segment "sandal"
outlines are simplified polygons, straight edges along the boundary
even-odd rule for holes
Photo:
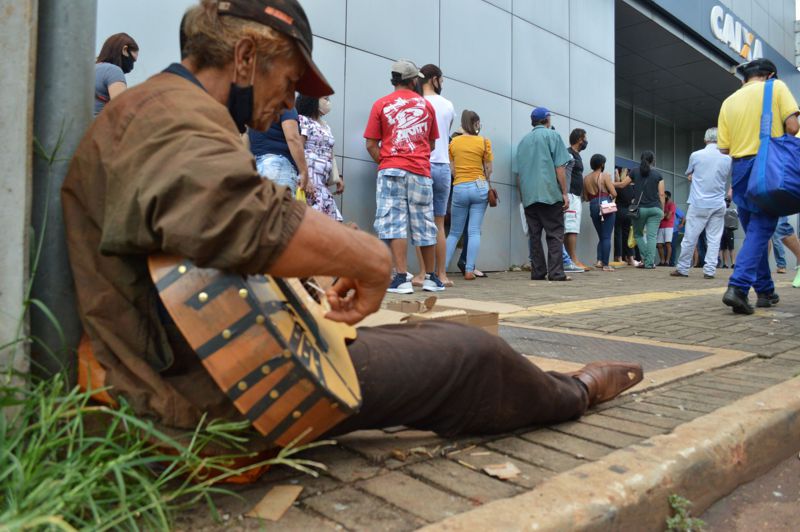
[[[608,266],[604,266],[602,269],[602,271],[607,272],[612,272],[616,271],[614,267]]]

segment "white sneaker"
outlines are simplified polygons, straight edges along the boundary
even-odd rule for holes
[[[407,272],[406,275],[406,281],[410,282],[413,280],[414,276],[409,272]]]
[[[430,274],[426,274],[425,278],[423,282],[423,290],[425,291],[434,292],[443,291],[447,288],[444,285],[435,273]]]
[[[393,293],[404,294],[413,294],[414,290],[411,281],[406,281],[404,277],[398,274],[394,278],[392,282],[388,288],[387,287],[387,292]]]

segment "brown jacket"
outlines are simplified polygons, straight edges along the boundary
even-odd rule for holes
[[[245,273],[264,273],[281,253],[303,218],[305,205],[294,200],[288,190],[258,176],[252,155],[243,145],[228,111],[198,86],[176,74],[162,73],[127,91],[106,106],[85,135],[74,156],[61,193],[71,265],[84,326],[97,359],[107,372],[107,383],[113,387],[112,394],[124,396],[139,414],[152,415],[165,425],[191,429],[205,410],[213,416],[235,416],[235,410],[173,328],[162,325],[157,294],[150,280],[146,262],[148,255],[163,251],[186,257],[199,265]]]

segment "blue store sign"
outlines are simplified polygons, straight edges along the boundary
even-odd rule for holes
[[[710,26],[713,36],[720,42],[725,44],[742,59],[747,61],[763,57],[763,42],[750,30],[731,12],[727,10],[721,5],[716,5],[711,8],[710,15]]]
[[[779,76],[788,83],[796,95],[800,89],[800,74],[794,64],[788,60],[753,31],[732,11],[726,7],[718,0],[645,0],[644,2],[658,7],[702,39],[720,51],[731,60],[731,65],[762,57],[772,60],[778,68]]]

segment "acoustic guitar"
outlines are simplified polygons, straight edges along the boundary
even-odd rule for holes
[[[154,255],[148,261],[151,277],[168,312],[213,379],[238,409],[267,440],[279,446],[285,446],[299,437],[299,444],[313,440],[359,409],[361,402],[360,388],[346,345],[346,340],[355,338],[355,328],[324,318],[329,308],[326,300],[312,280],[305,284],[300,279],[284,279],[265,275],[245,276],[196,267],[189,261],[172,256]]]

